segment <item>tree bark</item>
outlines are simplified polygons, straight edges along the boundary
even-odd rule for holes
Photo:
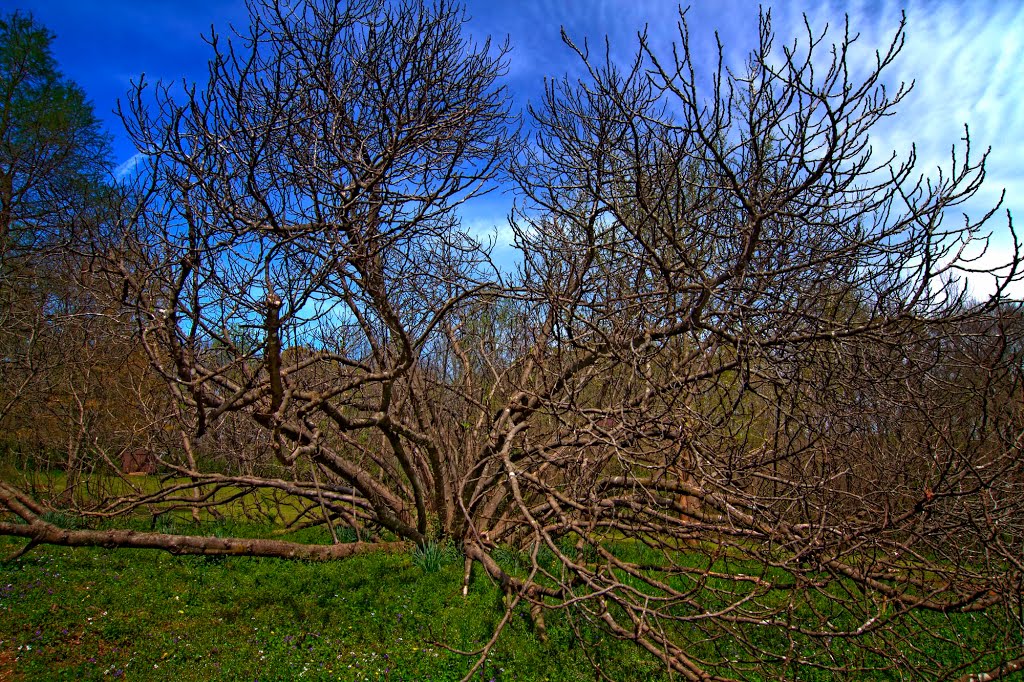
[[[409,544],[402,542],[359,542],[333,545],[314,545],[268,539],[226,538],[175,535],[124,530],[68,530],[40,520],[27,524],[0,523],[0,534],[28,538],[31,544],[46,544],[75,547],[92,547],[158,549],[175,554],[248,556],[259,557],[272,557],[313,561],[331,561],[374,551],[397,552],[408,548]]]

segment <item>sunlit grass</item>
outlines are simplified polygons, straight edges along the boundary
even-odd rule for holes
[[[51,548],[38,548],[16,561],[0,565],[0,662],[8,660],[11,670],[0,669],[0,679],[55,680],[143,679],[148,680],[459,680],[473,661],[438,644],[471,651],[481,647],[503,615],[504,605],[497,587],[477,571],[467,598],[461,596],[462,562],[444,562],[432,572],[416,566],[411,553],[366,555],[339,562],[315,564],[274,559],[178,557],[155,551]],[[565,621],[557,616],[548,620],[549,642],[538,642],[525,611],[513,619],[482,670],[482,680],[590,680],[594,674]],[[658,664],[627,643],[605,643],[599,654],[606,671],[621,680],[660,680]],[[0,538],[0,552],[9,556],[21,542]],[[590,632],[593,642],[604,641],[600,634]]]
[[[177,557],[154,551],[38,547],[16,562],[0,563],[0,680],[105,679],[231,680],[235,679],[454,680],[462,678],[474,660],[445,648],[473,651],[483,646],[504,614],[505,601],[497,587],[477,568],[467,599],[461,596],[462,563],[457,547],[452,542],[427,544],[402,554],[372,554],[327,564],[235,557]],[[537,639],[527,608],[521,606],[483,668],[481,680],[569,680],[593,678],[589,657],[615,680],[666,680],[659,663],[629,642],[617,642],[562,610],[547,614],[547,642]],[[676,640],[695,656],[709,660],[747,660],[745,680],[830,679],[828,672],[781,663],[781,657],[795,642],[805,655],[825,661],[848,661],[852,667],[884,666],[891,637],[864,640],[876,653],[865,655],[862,649],[792,638],[779,628],[737,624],[731,636],[708,637],[706,628],[667,622]],[[759,564],[737,546],[727,551],[714,543],[691,544],[666,553],[634,539],[610,538],[603,546],[620,559],[649,567],[644,572],[682,592],[700,586],[700,601],[708,610],[741,597],[752,585],[732,578],[739,574],[756,575],[767,581],[790,582],[785,571]],[[965,665],[964,651],[987,649],[1021,629],[998,614],[920,614],[894,625],[897,640],[905,636],[910,659],[922,664]],[[187,509],[109,522],[82,519],[58,510],[47,513],[46,520],[66,528],[124,526],[169,533],[266,538],[289,521],[280,513],[266,513],[255,523],[243,504],[296,508],[293,500],[260,498],[266,492],[254,492],[225,506],[217,519],[194,524]],[[835,627],[857,628],[854,616],[836,604],[851,587],[837,581],[821,591],[770,590],[758,596],[759,604],[787,609],[796,622],[811,623],[828,618]],[[522,577],[532,572],[531,551],[499,546],[492,555],[509,573]],[[578,562],[601,562],[596,549],[567,535],[557,548]],[[291,541],[329,543],[333,539],[325,526],[282,535]],[[536,564],[554,576],[562,573],[554,553],[545,545],[535,549]],[[741,639],[781,654],[779,660],[758,660],[745,652]],[[617,577],[631,589],[658,597],[658,591],[621,571]],[[0,557],[12,555],[25,541],[0,537]],[[856,679],[899,679],[905,670],[865,674]],[[131,484],[156,490],[159,477],[132,477]],[[339,528],[340,541],[356,541],[353,529]],[[667,565],[692,569],[692,573],[660,569]],[[667,613],[691,615],[684,604]],[[991,661],[973,662],[972,669],[986,669]],[[48,477],[49,486],[63,483],[59,476]],[[554,584],[541,572],[536,579]]]

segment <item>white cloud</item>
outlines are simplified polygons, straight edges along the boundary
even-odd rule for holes
[[[1018,57],[1024,50],[1024,5],[1009,0],[980,3],[946,0],[797,0],[775,3],[771,10],[778,45],[806,39],[804,13],[816,32],[829,23],[829,42],[842,37],[844,17],[849,14],[851,32],[860,34],[856,58],[865,70],[873,67],[874,51],[888,47],[905,6],[908,24],[904,49],[885,77],[889,88],[914,81],[915,87],[895,116],[886,120],[871,133],[876,159],[886,157],[892,150],[905,154],[914,143],[918,157],[917,172],[935,178],[939,167],[949,172],[953,144],[962,159],[964,124],[969,125],[975,158],[991,146],[985,185],[975,198],[957,208],[976,220],[995,205],[1003,188],[1007,190],[1002,209],[987,227],[994,233],[985,262],[993,265],[1012,256],[1004,209],[1019,215],[1024,207],[1024,98],[1024,61]],[[616,0],[552,2],[533,0],[501,13],[496,29],[489,25],[486,30],[509,35],[515,48],[512,58],[517,83],[533,82],[532,89],[516,94],[536,103],[541,77],[576,72],[578,66],[557,38],[560,25],[580,44],[587,37],[593,54],[603,58],[604,36],[609,35],[611,56],[623,64],[637,49],[636,33],[646,25],[651,44],[662,54],[667,54],[670,44],[678,41],[676,4],[653,0],[624,3]],[[709,72],[717,66],[716,30],[723,44],[726,63],[739,67],[757,39],[757,7],[744,0],[694,3],[687,14],[696,66]],[[469,9],[487,19],[489,12],[474,2]],[[972,279],[970,287],[979,292],[991,287]],[[961,215],[949,215],[949,221],[962,220]]]
[[[145,154],[141,152],[137,152],[128,159],[119,165],[117,167],[114,171],[114,175],[116,179],[121,180],[134,173],[140,162],[145,158]]]

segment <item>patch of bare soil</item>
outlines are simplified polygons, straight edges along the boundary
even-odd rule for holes
[[[5,650],[0,650],[0,682],[13,682],[15,679],[15,662],[16,658],[13,652]]]

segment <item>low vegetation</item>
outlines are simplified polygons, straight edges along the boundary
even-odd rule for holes
[[[309,563],[267,558],[226,557],[176,557],[160,551],[49,547],[0,565],[0,680],[133,680],[462,680],[478,660],[467,653],[481,650],[507,611],[503,591],[483,574],[476,575],[465,598],[461,593],[462,564],[448,548],[420,550],[362,555],[343,562]],[[549,615],[541,639],[525,605],[516,608],[498,644],[490,651],[470,679],[502,681],[572,681],[592,678],[594,665],[615,680],[669,680],[661,662],[629,643],[615,641],[587,622],[576,621],[568,610]],[[906,643],[923,662],[963,666],[961,643],[979,650],[991,639],[1005,640],[1015,626],[1001,617],[932,615],[926,619],[930,636]],[[804,680],[830,680],[831,672],[778,661],[748,661],[747,679],[769,681],[788,676]],[[864,680],[903,680],[889,653],[882,649],[859,663],[875,670],[855,677]],[[222,523],[196,527],[184,519],[169,531],[210,534],[261,535],[271,529]],[[531,558],[510,548],[498,548],[494,555],[511,574],[526,575]],[[690,634],[695,652],[733,647],[737,660],[745,655],[734,641],[702,641]],[[628,543],[618,543],[616,553],[644,563],[657,554]],[[834,659],[859,654],[839,641],[829,644]],[[324,542],[323,531],[308,531],[292,536],[297,541]],[[12,554],[19,543],[0,539],[0,552]],[[685,562],[696,566],[708,555],[696,550]],[[548,569],[554,568],[553,553],[538,559]],[[718,569],[744,570],[724,559]],[[828,608],[828,598],[814,601],[814,608]],[[944,645],[949,637],[959,640],[955,648]]]
[[[90,680],[123,678],[154,680],[460,680],[476,660],[455,651],[479,651],[505,613],[502,590],[481,574],[474,578],[468,597],[461,595],[462,561],[422,562],[414,552],[369,554],[341,562],[311,564],[270,558],[175,557],[159,551],[45,548],[0,566],[0,680]],[[611,643],[595,629],[581,626],[587,647],[578,646],[572,624],[560,616],[549,620],[547,642],[538,642],[525,611],[512,618],[499,645],[492,650],[473,678],[483,680],[589,680],[595,662],[618,680],[662,680],[661,665],[628,643]],[[270,529],[219,524],[199,529],[184,522],[178,531],[253,535]],[[3,539],[0,550],[10,555],[20,544]],[[292,538],[307,541],[329,540],[309,533]]]

